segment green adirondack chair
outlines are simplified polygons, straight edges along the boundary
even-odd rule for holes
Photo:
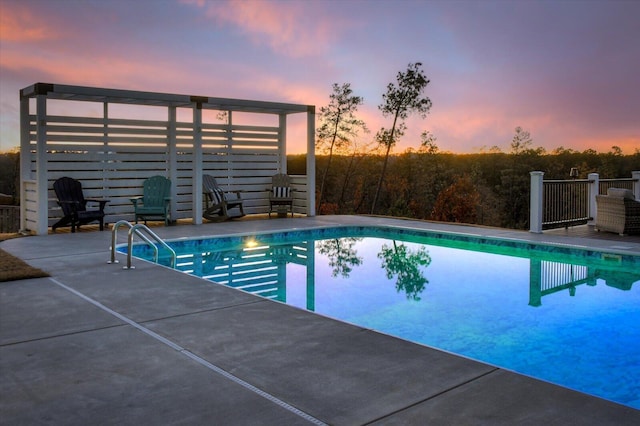
[[[136,224],[140,218],[146,223],[150,219],[164,219],[165,225],[168,225],[170,221],[170,203],[171,199],[170,195],[171,187],[171,183],[170,179],[158,175],[146,179],[143,184],[143,196],[135,197],[130,199],[134,206],[135,216],[135,220]]]

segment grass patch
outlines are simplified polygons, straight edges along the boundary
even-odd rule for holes
[[[11,281],[32,278],[46,277],[50,275],[37,268],[32,267],[20,259],[12,255],[1,249],[0,250],[0,282]]]

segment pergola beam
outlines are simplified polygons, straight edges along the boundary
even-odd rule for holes
[[[21,98],[34,96],[40,94],[47,95],[47,99],[57,99],[102,102],[156,106],[190,107],[194,103],[200,104],[202,109],[209,109],[250,112],[256,113],[285,114],[303,113],[307,112],[307,105],[251,100],[175,94],[127,90],[66,85],[46,83],[37,83],[19,91]]]

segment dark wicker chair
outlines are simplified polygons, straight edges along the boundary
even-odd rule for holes
[[[606,195],[596,195],[597,213],[595,229],[599,231],[607,231],[617,233],[621,235],[634,234],[640,234],[640,201],[635,200],[632,191],[618,188],[610,188]]]
[[[71,226],[71,233],[75,232],[82,225],[97,221],[101,232],[104,228],[104,209],[109,200],[101,199],[85,198],[83,192],[81,182],[70,177],[61,177],[54,182],[53,188],[63,212],[63,217],[52,226],[53,231],[62,226]],[[88,210],[86,205],[90,202],[99,204],[97,209]]]

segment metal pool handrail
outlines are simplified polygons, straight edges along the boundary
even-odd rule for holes
[[[107,263],[119,263],[115,258],[115,249],[117,237],[117,231],[119,227],[124,225],[129,227],[128,236],[127,265],[124,269],[135,269],[132,265],[132,247],[134,234],[137,235],[152,247],[154,251],[154,261],[158,264],[158,247],[150,238],[144,235],[141,231],[145,231],[150,236],[159,244],[161,245],[171,253],[171,267],[175,269],[177,256],[174,250],[163,240],[156,234],[143,224],[139,224],[133,225],[129,222],[125,220],[121,220],[114,224],[112,231],[111,252],[111,260]]]

